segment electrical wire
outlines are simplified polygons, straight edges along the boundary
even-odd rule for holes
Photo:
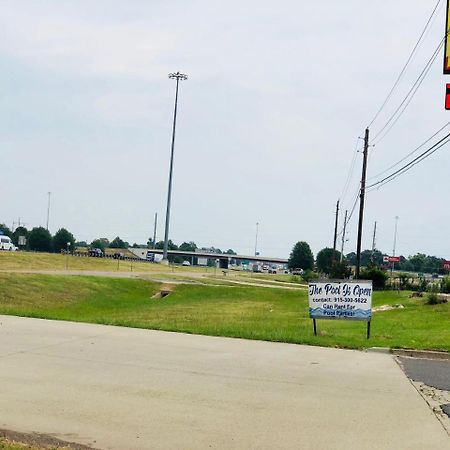
[[[384,125],[378,132],[373,139],[374,145],[378,144],[389,132],[397,122],[404,112],[414,97],[417,91],[429,72],[441,49],[445,42],[445,40],[449,30],[441,40],[421,72],[400,104]],[[377,139],[386,129],[386,132],[377,141]]]
[[[450,125],[450,121],[449,121],[424,142],[417,147],[394,164],[382,171],[375,175],[368,178],[367,179],[367,180],[371,180],[377,178],[387,172],[394,168],[411,156],[419,150],[436,136],[443,130]]]
[[[435,14],[438,7],[442,0],[438,0],[420,35],[411,52],[407,60],[387,96],[373,118],[369,123],[368,128],[373,124],[390,99],[393,93],[400,82],[407,68],[418,48]]]
[[[366,187],[370,192],[375,189],[378,185],[380,187],[388,183],[409,170],[413,167],[421,162],[433,154],[439,149],[445,145],[450,142],[450,132],[436,143],[418,156],[402,167],[389,175],[378,181]]]
[[[341,202],[344,202],[344,200],[347,194],[351,179],[354,169],[359,149],[358,150],[358,145],[360,139],[362,139],[358,136],[356,143],[354,152],[350,166],[347,176],[340,198]]]

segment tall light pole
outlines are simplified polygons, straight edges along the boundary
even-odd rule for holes
[[[156,247],[156,235],[157,223],[157,219],[158,215],[156,211],[155,213],[154,220],[154,224],[153,241],[153,249],[157,248]]]
[[[49,223],[50,207],[50,202],[51,192],[48,192],[48,200],[47,217],[46,228],[48,232],[49,227]]]
[[[258,240],[258,236],[259,222],[257,222],[256,225],[256,230],[255,247],[255,256],[258,256],[257,247]]]
[[[188,76],[179,72],[169,74],[168,77],[176,80],[176,91],[174,108],[173,125],[172,134],[171,153],[170,162],[169,177],[168,192],[166,213],[165,228],[164,244],[163,251],[163,261],[167,263],[168,251],[169,223],[170,219],[170,212],[171,198],[172,184],[173,164],[174,152],[175,136],[176,124],[177,110],[178,96],[179,80],[187,80]]]
[[[393,248],[393,252],[392,256],[397,256],[395,255],[396,251],[397,231],[398,227],[398,222],[399,216],[395,216],[395,226],[394,237]],[[395,263],[393,260],[391,270],[391,276],[394,269]]]

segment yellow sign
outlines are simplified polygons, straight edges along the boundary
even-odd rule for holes
[[[447,6],[446,27],[446,33],[445,44],[444,65],[444,74],[450,74],[450,41],[449,37],[450,15],[450,10],[449,6],[450,0],[447,0]]]

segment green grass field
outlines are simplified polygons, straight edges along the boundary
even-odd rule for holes
[[[366,340],[365,322],[318,321],[319,336],[313,337],[312,322],[308,317],[307,291],[290,290],[248,286],[237,286],[177,285],[172,293],[163,299],[151,299],[159,289],[161,284],[141,279],[125,279],[84,276],[71,276],[31,274],[0,273],[0,314],[5,314],[126,326],[201,334],[339,347],[358,348],[373,346],[443,350],[450,351],[450,304],[430,306],[425,304],[425,299],[410,298],[408,292],[375,292],[373,306],[401,303],[405,308],[383,312],[375,312],[372,323],[372,339]]]
[[[68,270],[102,271],[115,272],[115,271],[126,272],[134,271],[139,272],[155,272],[166,271],[169,273],[199,273],[197,272],[213,273],[211,268],[208,272],[206,268],[175,266],[168,267],[162,265],[136,261],[118,260],[107,258],[79,257],[70,255],[67,257],[61,254],[25,252],[16,252],[0,251],[0,270],[65,270],[67,263]]]

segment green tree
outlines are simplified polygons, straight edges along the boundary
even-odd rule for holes
[[[19,236],[24,236],[28,242],[28,237],[29,233],[27,229],[24,227],[20,226],[19,228],[18,226],[12,234],[11,238],[13,241],[14,245],[18,246],[19,245],[18,240],[19,242]]]
[[[109,247],[114,248],[118,248],[122,249],[130,247],[129,246],[128,242],[123,241],[118,235],[117,237],[113,239],[114,240],[110,242]]]
[[[173,241],[169,239],[168,242],[168,250],[177,250],[178,248],[178,246],[172,242]],[[163,249],[164,247],[164,241],[158,241],[156,244],[155,248],[158,249]]]
[[[349,265],[354,266],[356,265],[356,254],[355,252],[351,252],[346,255],[346,260],[348,261]]]
[[[346,260],[344,259],[340,262],[335,262],[331,268],[329,275],[331,278],[336,279],[344,279],[349,277],[352,273],[352,271],[349,266]]]
[[[300,241],[295,244],[289,258],[288,263],[288,267],[292,269],[296,268],[300,268],[304,270],[312,270],[314,265],[314,258],[310,246],[305,241]]]
[[[334,252],[332,248],[324,248],[317,253],[316,260],[317,271],[327,274],[331,274],[333,263],[333,253],[335,253],[335,257],[334,259],[335,265],[340,259],[341,253],[337,250]]]
[[[60,228],[55,234],[53,238],[53,248],[54,252],[59,253],[63,250],[67,250],[67,243],[70,243],[69,247],[69,251],[72,252],[75,250],[75,239],[72,233],[64,228]]]
[[[91,242],[90,248],[98,248],[102,250],[104,252],[107,247],[109,247],[110,244],[108,239],[106,238],[98,238]]]
[[[192,241],[188,242],[184,242],[179,246],[179,250],[184,251],[195,252],[197,249],[197,245]]]
[[[414,269],[414,271],[421,272],[426,272],[427,258],[425,254],[418,253],[416,255],[409,257],[409,260],[412,265]]]
[[[52,251],[52,239],[51,235],[48,230],[42,227],[34,227],[30,232],[28,238],[28,244],[30,249],[35,251],[48,252]]]
[[[11,237],[12,235],[12,233],[10,229],[4,224],[0,224],[0,234]]]

